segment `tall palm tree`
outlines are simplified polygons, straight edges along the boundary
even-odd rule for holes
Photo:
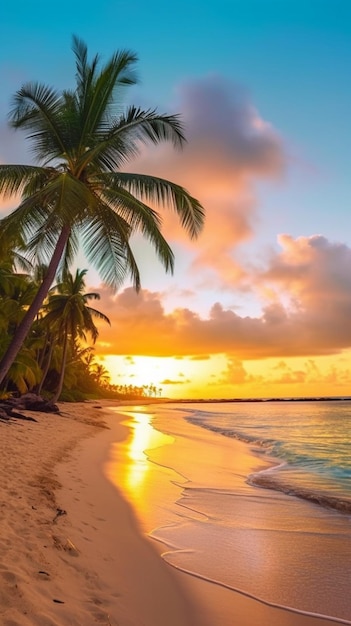
[[[89,300],[93,299],[95,300],[101,298],[97,292],[84,293],[85,285],[85,277],[87,270],[77,270],[75,276],[68,272],[64,275],[64,280],[56,286],[57,293],[51,295],[45,308],[47,312],[45,318],[46,324],[56,328],[62,344],[62,352],[60,374],[57,389],[52,400],[57,401],[62,391],[69,344],[74,349],[77,338],[86,340],[86,333],[90,334],[94,343],[98,336],[98,330],[94,322],[94,318],[105,321],[110,324],[109,318],[99,311],[87,305]]]
[[[100,60],[97,55],[89,63],[86,44],[74,36],[73,46],[76,62],[76,89],[59,92],[45,85],[34,83],[25,84],[15,96],[9,122],[13,128],[26,130],[38,165],[0,165],[0,191],[5,197],[21,193],[21,202],[17,209],[0,221],[1,238],[13,238],[17,232],[24,237],[28,250],[37,260],[48,264],[47,272],[29,309],[0,365],[0,384],[8,370],[44,300],[62,261],[68,268],[78,248],[78,235],[82,240],[87,259],[98,269],[102,280],[116,289],[129,273],[135,287],[140,288],[139,272],[130,244],[130,235],[140,231],[152,244],[166,271],[172,271],[174,259],[172,251],[161,233],[161,216],[149,203],[169,207],[177,212],[182,225],[192,238],[198,235],[204,220],[204,211],[200,203],[183,188],[167,180],[151,176],[122,172],[121,168],[139,153],[143,144],[171,141],[175,147],[181,147],[185,140],[179,116],[158,114],[155,110],[143,110],[132,105],[121,113],[120,92],[124,86],[134,84],[133,67],[137,60],[135,53],[123,50],[115,53],[100,70]]]

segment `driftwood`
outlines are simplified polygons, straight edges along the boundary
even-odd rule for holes
[[[57,405],[48,400],[43,399],[42,397],[32,393],[27,393],[17,398],[13,397],[6,399],[0,400],[0,421],[8,422],[11,418],[37,422],[35,418],[21,414],[19,410],[35,411],[49,413],[58,413],[59,409]]]
[[[10,420],[10,417],[4,409],[0,408],[0,421],[6,422]]]

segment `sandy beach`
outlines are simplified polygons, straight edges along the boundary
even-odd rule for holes
[[[229,592],[177,571],[161,558],[161,547],[144,535],[131,507],[124,494],[109,481],[104,470],[112,443],[125,440],[129,430],[121,423],[126,417],[110,413],[106,407],[112,403],[59,404],[60,415],[24,412],[37,422],[17,420],[1,424],[0,503],[1,508],[0,567],[1,580],[0,603],[0,622],[2,626],[91,626],[95,624],[118,626],[223,626],[222,608],[227,605]],[[336,622],[276,610],[242,595],[230,593],[232,624],[239,626],[320,626]]]
[[[116,626],[168,624],[174,626],[193,624],[192,611],[179,582],[151,545],[140,535],[129,506],[118,495],[102,474],[102,464],[111,442],[111,431],[105,427],[102,410],[95,409],[93,404],[59,404],[60,415],[23,411],[25,415],[35,418],[36,422],[17,420],[1,425],[1,508],[0,571],[1,575],[0,622],[3,626],[77,626],[99,624]],[[121,426],[112,436],[124,437],[125,429]]]

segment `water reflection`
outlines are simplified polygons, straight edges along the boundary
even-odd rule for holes
[[[148,459],[147,451],[169,444],[173,442],[173,438],[154,429],[151,424],[152,415],[144,412],[128,412],[128,426],[131,431],[130,437],[125,443],[125,457],[122,461],[122,467],[118,464],[115,468],[114,474],[118,473],[119,479],[122,479],[124,486],[131,495],[133,499],[140,500],[145,496],[146,482],[152,465]]]

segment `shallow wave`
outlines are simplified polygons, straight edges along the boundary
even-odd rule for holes
[[[247,482],[252,485],[268,489],[273,489],[284,493],[288,495],[295,496],[326,508],[332,509],[342,513],[350,515],[351,513],[351,500],[349,499],[331,495],[316,491],[310,491],[307,489],[299,486],[293,485],[283,481],[273,472],[260,472],[249,477]]]
[[[295,462],[292,466],[290,464],[291,459],[284,458],[281,449],[282,442],[251,436],[233,429],[224,428],[207,422],[206,419],[201,419],[201,415],[199,411],[194,411],[197,417],[189,416],[185,418],[188,422],[224,436],[236,439],[256,447],[256,452],[259,450],[270,455],[272,461],[275,456],[276,464],[274,467],[250,476],[247,481],[251,485],[263,488],[270,489],[300,498],[323,507],[331,509],[351,516],[351,499],[323,492],[317,489],[311,489],[282,480],[279,471],[283,466],[287,467],[287,460],[290,467],[303,465],[307,468],[309,464],[318,465],[318,460],[309,458],[305,455],[297,455],[295,454],[293,458]],[[205,413],[204,418],[209,417]]]
[[[264,599],[258,596],[231,585],[191,570],[173,562],[171,558],[174,555],[180,554],[183,552],[188,552],[188,550],[173,550],[162,554],[162,558],[170,565],[174,568],[198,579],[223,588],[251,599],[267,606],[291,613],[305,616],[340,624],[351,625],[349,620],[322,613],[313,612],[278,603],[272,602]]]
[[[211,424],[196,417],[186,417],[185,419],[192,424],[219,434],[242,441],[242,442],[251,444],[262,448],[269,449],[277,442],[267,439],[254,437],[240,432],[236,430],[225,428]]]

